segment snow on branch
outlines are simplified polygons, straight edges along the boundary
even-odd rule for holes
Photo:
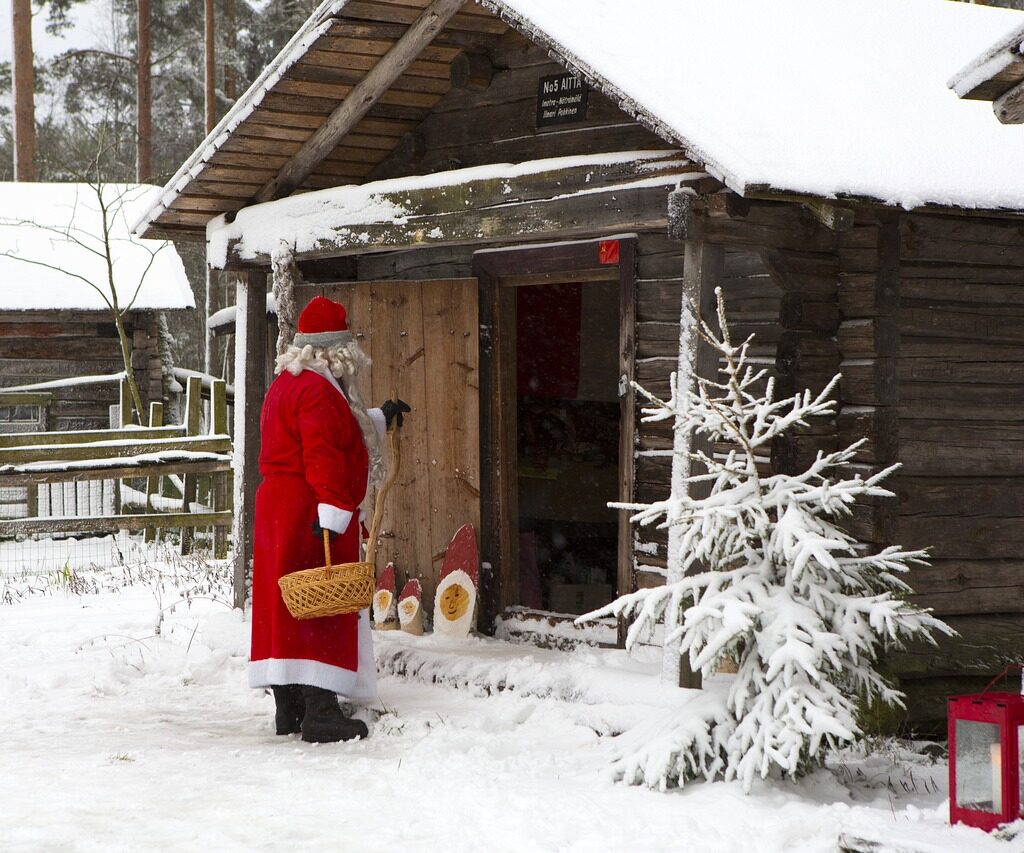
[[[951,632],[947,625],[905,600],[910,587],[899,577],[911,564],[925,564],[926,552],[891,546],[872,552],[841,527],[857,499],[892,496],[882,484],[897,465],[865,478],[848,468],[862,442],[818,456],[799,474],[762,474],[757,465],[772,440],[815,417],[835,414],[831,397],[838,375],[818,395],[807,391],[776,401],[774,382],[748,360],[749,339],[735,346],[731,340],[720,289],[717,294],[720,335],[702,319],[699,333],[720,356],[719,378],[701,378],[689,389],[672,379],[673,396],[666,402],[635,386],[649,404],[643,411],[645,421],[673,419],[679,427],[731,448],[725,455],[686,450],[689,460],[701,463],[705,472],[691,474],[666,500],[629,506],[634,524],[673,528],[685,576],[662,587],[634,592],[579,620],[608,616],[631,618],[627,648],[652,635],[656,623],[665,622],[665,644],[674,642],[705,679],[715,674],[726,657],[739,665],[717,719],[708,725],[705,712],[684,706],[677,720],[678,733],[666,731],[622,754],[616,772],[625,781],[663,787],[697,777],[739,779],[748,791],[755,778],[784,775],[795,777],[822,763],[827,750],[859,737],[858,704],[860,699],[900,704],[902,698],[875,669],[880,651],[916,637],[931,641],[931,631]],[[693,499],[690,486],[710,482],[710,495]]]

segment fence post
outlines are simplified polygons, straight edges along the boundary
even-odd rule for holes
[[[234,383],[233,498],[233,514],[234,524],[232,533],[234,588],[234,603],[237,608],[243,607],[253,551],[253,509],[258,478],[259,432],[260,411],[267,386],[266,371],[266,349],[268,340],[266,303],[267,277],[265,272],[254,270],[238,277],[236,288],[235,379]]]
[[[213,435],[228,435],[227,404],[227,382],[221,379],[212,381],[210,408],[210,430]],[[222,511],[229,508],[231,487],[231,471],[211,475],[211,485],[214,511]],[[228,554],[228,530],[223,527],[216,527],[214,531],[214,558],[223,560]]]
[[[157,512],[156,507],[151,505],[153,496],[160,494],[160,477],[154,475],[147,477],[146,494],[146,502],[143,513]],[[151,402],[149,414],[149,428],[163,427],[163,402]],[[144,542],[151,542],[157,540],[157,529],[153,527],[146,527],[144,534]]]
[[[202,423],[202,379],[197,376],[190,376],[187,381],[185,411],[186,436],[194,436],[200,434]],[[191,513],[191,504],[198,499],[198,483],[196,474],[184,474],[183,479],[182,513]],[[181,527],[181,550],[182,556],[191,553],[194,543],[195,527]]]
[[[133,423],[133,403],[127,378],[123,377],[120,381],[119,386],[119,422],[118,426],[122,428]]]

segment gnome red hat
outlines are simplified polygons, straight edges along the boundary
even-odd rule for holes
[[[292,344],[300,348],[309,345],[319,348],[326,348],[352,342],[352,335],[348,327],[346,309],[340,304],[322,296],[316,296],[309,303],[300,315],[298,322],[298,331]]]

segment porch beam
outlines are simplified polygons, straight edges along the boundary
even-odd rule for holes
[[[353,89],[327,120],[283,167],[278,174],[264,185],[254,198],[258,203],[287,196],[300,185],[369,111],[464,4],[466,0],[435,0],[412,25],[395,44]]]
[[[503,242],[558,240],[617,231],[665,228],[668,222],[665,197],[683,183],[698,186],[715,181],[691,164],[675,158],[638,167],[635,162],[602,166],[580,166],[521,176],[483,178],[459,184],[365,194],[374,207],[404,211],[406,215],[384,222],[344,222],[332,228],[310,248],[294,252],[296,261],[432,246],[487,244]],[[265,246],[247,246],[244,237],[229,241],[226,267],[238,269],[270,267],[270,256]],[[282,223],[282,235],[303,230],[300,216],[288,223],[288,210],[276,211]],[[244,234],[245,211],[240,212],[235,225]],[[347,200],[338,198],[339,209]],[[324,222],[316,223],[323,234]]]

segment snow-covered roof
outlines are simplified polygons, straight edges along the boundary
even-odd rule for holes
[[[1024,210],[1024,174],[1014,166],[1024,131],[994,123],[986,106],[960,102],[944,85],[951,75],[1021,21],[1018,12],[941,0],[631,0],[627,13],[619,0],[476,0],[580,74],[668,141],[676,143],[736,192],[823,197],[862,197],[911,208],[925,204],[967,208]],[[220,148],[330,28],[332,16],[343,16],[351,0],[325,0],[136,221],[137,233],[155,227],[184,189],[200,177]]]
[[[909,208],[925,204],[963,207],[1024,209],[1024,174],[1016,165],[1024,131],[994,123],[986,106],[960,102],[944,85],[950,75],[1021,20],[1019,12],[934,0],[631,0],[626,15],[620,0],[479,0],[516,27],[559,54],[642,119],[682,145],[713,174],[741,193],[772,191],[826,197],[847,195],[872,198]]]
[[[130,224],[152,204],[159,192],[158,187],[135,184],[104,184],[102,205],[96,188],[86,183],[0,183],[0,299],[0,310],[103,310],[107,306],[93,285],[109,295],[102,208],[106,206],[114,283],[122,309],[131,303],[133,310],[155,310],[195,308],[193,295],[181,260],[172,242],[161,240],[144,240],[131,235]]]
[[[1020,59],[1024,45],[1024,24],[1016,27],[974,58],[949,79],[948,85],[959,97],[964,97]]]

